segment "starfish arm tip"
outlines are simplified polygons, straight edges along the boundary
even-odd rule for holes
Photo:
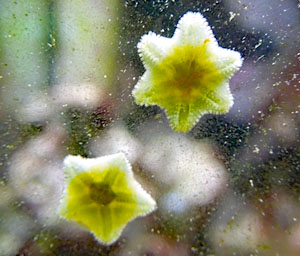
[[[132,95],[138,105],[147,106],[153,105],[152,99],[151,96],[152,95],[150,91],[152,84],[151,76],[149,71],[146,71],[143,76],[139,79],[138,83],[135,85],[133,90],[132,91]]]
[[[174,36],[178,44],[184,44],[197,45],[201,44],[206,40],[210,40],[210,43],[215,44],[217,44],[217,42],[212,31],[210,26],[205,18],[201,13],[197,12],[188,12],[179,20]]]
[[[215,59],[216,67],[225,78],[229,80],[241,67],[243,63],[243,59],[238,51],[227,49],[220,47],[212,47],[210,46],[209,50],[213,59]]]
[[[139,55],[143,62],[145,66],[152,66],[158,63],[163,57],[165,53],[170,46],[170,39],[156,34],[155,33],[150,31],[149,33],[142,36],[138,44],[137,45]]]
[[[84,170],[86,164],[84,158],[80,156],[69,155],[67,156],[66,156],[63,162],[64,175],[65,181],[71,180],[71,179]]]
[[[192,130],[192,129],[200,119],[204,113],[201,109],[201,111],[192,112],[188,113],[187,118],[184,120],[179,120],[181,119],[180,114],[178,109],[178,112],[174,114],[171,114],[166,111],[166,115],[169,121],[170,125],[174,131],[178,132],[182,132],[186,133]]]
[[[98,236],[95,232],[91,232],[96,240],[101,244],[105,246],[109,246],[115,243],[120,237],[126,225],[126,224],[120,227],[111,234],[109,238],[104,238],[103,236],[99,235]]]

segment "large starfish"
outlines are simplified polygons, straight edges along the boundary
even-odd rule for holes
[[[219,114],[228,112],[233,103],[233,98],[229,88],[229,81],[232,76],[242,65],[242,58],[238,52],[220,47],[217,42],[205,18],[199,13],[188,12],[180,19],[173,37],[171,38],[162,37],[151,32],[143,36],[138,44],[138,50],[146,71],[136,85],[133,91],[133,96],[138,104],[147,106],[152,105],[157,105],[164,108],[171,125],[174,130],[186,132],[192,128],[203,114],[208,113]]]
[[[102,244],[109,245],[118,239],[127,223],[137,217],[148,214],[156,209],[156,203],[134,178],[130,164],[122,153],[91,159],[86,159],[79,156],[67,156],[64,162],[65,176],[66,185],[64,195],[59,211],[60,216],[70,221],[75,221],[81,226],[92,232],[97,240]]]

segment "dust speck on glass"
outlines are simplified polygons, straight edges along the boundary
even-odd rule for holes
[[[71,0],[2,0],[0,11],[0,149],[0,256],[25,255],[133,255],[212,256],[247,255],[300,255],[300,45],[300,3],[296,0],[214,0],[210,1],[162,0],[147,1],[141,0]]]

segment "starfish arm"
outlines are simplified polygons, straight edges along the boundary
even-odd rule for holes
[[[109,245],[113,243],[118,239],[127,223],[128,220],[124,221],[121,214],[116,215],[114,209],[106,207],[95,207],[95,205],[88,206],[78,206],[74,213],[72,217],[70,216],[69,220],[73,220],[77,222],[81,226],[88,229],[100,243],[105,245]],[[124,210],[122,209],[121,213],[124,214]],[[118,217],[118,221],[116,221],[116,216]],[[124,222],[120,222],[121,219]]]
[[[114,207],[121,205],[124,211],[122,212],[126,213],[125,209],[133,210],[133,215],[128,217],[127,222],[139,216],[145,216],[153,211],[157,208],[155,200],[151,196],[151,195],[146,192],[142,187],[135,179],[132,171],[130,176],[129,174],[125,179],[127,180],[118,179],[111,185],[117,195],[116,203]],[[126,184],[126,186],[123,185]]]
[[[215,114],[224,114],[228,112],[232,106],[234,102],[232,94],[231,94],[229,85],[228,81],[224,81],[223,83],[216,88],[217,89],[210,94],[206,96],[210,97],[209,98],[217,104],[215,108],[212,108],[212,110],[208,112],[210,113]]]
[[[82,172],[90,169],[96,167],[100,167],[104,169],[109,167],[113,161],[115,165],[120,168],[125,170],[125,171],[130,173],[132,171],[128,169],[130,166],[124,154],[122,153],[118,153],[116,154],[110,155],[97,158],[84,158],[80,156],[72,156],[70,155],[65,158],[64,163],[64,172],[66,180],[70,180]]]
[[[220,73],[224,76],[225,79],[229,80],[235,72],[239,70],[242,65],[243,60],[239,52],[233,50],[227,49],[220,47],[216,47],[213,45],[209,44],[207,50],[211,53],[210,55],[213,60],[215,63],[216,67]]]
[[[80,156],[76,156],[68,155],[64,160],[64,170],[65,180],[68,181],[69,181],[77,175],[85,170],[86,164],[85,160],[84,158]]]
[[[154,206],[150,207],[149,205],[141,205],[142,202],[141,199],[135,200],[128,198],[129,200],[122,202],[117,201],[112,204],[109,208],[109,213],[110,213],[109,217],[111,222],[110,226],[111,228],[110,233],[110,237],[104,240],[103,237],[95,236],[100,242],[108,245],[114,243],[120,236],[126,225],[137,217],[146,215],[150,213],[156,209],[156,203],[154,202]],[[154,200],[149,195],[150,199],[147,203]],[[141,193],[138,190],[137,193]]]
[[[136,85],[132,92],[133,97],[134,97],[137,104],[147,106],[155,104],[155,102],[153,102],[153,92],[152,94],[153,83],[152,72],[151,72],[148,70],[147,70],[140,79]]]
[[[177,45],[191,45],[196,46],[200,45],[206,41],[210,41],[210,43],[217,45],[217,42],[210,27],[207,22],[205,18],[199,13],[188,12],[179,20],[173,39],[175,39]]]
[[[194,105],[192,104],[191,104],[180,103],[175,105],[166,107],[165,111],[168,118],[171,126],[174,130],[184,132],[188,132],[195,124],[200,118],[203,114],[203,110],[201,109],[196,109]]]
[[[128,221],[128,219],[124,220],[124,217],[116,214],[116,211],[110,207],[101,207],[98,211],[98,218],[99,220],[103,220],[101,224],[98,221],[98,232],[93,232],[94,235],[97,240],[101,243],[105,245],[109,245],[115,242],[120,236],[122,232]],[[120,222],[120,218],[118,221],[117,217],[121,217],[122,222]],[[121,209],[122,214],[124,214],[124,209]]]
[[[164,55],[170,47],[172,43],[171,44],[171,39],[163,37],[157,35],[153,32],[149,32],[148,34],[142,36],[141,40],[140,41],[137,46],[139,54],[145,66],[152,66],[160,62]]]
[[[121,169],[126,175],[127,176],[133,177],[133,173],[131,167],[131,166],[124,153],[120,152],[121,153],[118,153],[102,157],[100,158],[103,159],[105,158],[106,159],[101,161],[105,162],[103,165],[103,166],[106,170],[106,168],[111,168],[111,166],[117,167],[120,171]]]
[[[135,217],[139,216],[143,216],[147,215],[157,209],[157,206],[155,201],[142,187],[142,186],[133,179],[132,178],[131,182],[128,182],[134,189],[136,192],[137,196],[136,200],[137,204],[137,207],[135,211]]]
[[[104,229],[99,233],[94,233],[95,238],[101,243],[107,245],[109,245],[115,242],[120,236],[125,227],[130,220],[131,218],[131,213],[129,217],[123,208],[125,207],[109,207],[111,208],[104,209],[102,210],[101,215],[105,217],[107,222],[109,219],[109,223],[108,227],[106,224],[101,226],[103,227],[103,228],[106,226],[105,234]]]
[[[163,106],[165,109],[166,113],[172,128],[177,131],[186,132],[190,131],[195,124],[199,121],[203,114],[211,113],[214,114],[223,114],[228,112],[230,108],[233,104],[233,98],[230,92],[229,86],[228,82],[223,82],[218,88],[205,95],[198,95],[197,99],[189,103],[168,104]]]

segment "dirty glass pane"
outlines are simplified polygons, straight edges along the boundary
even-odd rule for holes
[[[0,0],[0,125],[1,135],[0,168],[0,255],[170,255],[174,256],[197,255],[300,255],[300,149],[299,145],[300,107],[300,3],[296,0],[238,0],[187,1],[183,0],[126,0]],[[172,119],[159,104],[138,105],[131,92],[149,66],[144,65],[139,55],[137,45],[143,35],[151,31],[163,37],[172,38],[179,20],[188,11],[202,14],[209,24],[220,47],[240,52],[244,63],[229,81],[234,103],[228,112],[204,114],[189,131],[176,131],[170,125]],[[95,218],[95,228],[106,231],[124,218],[126,223],[120,236],[110,243],[104,244],[82,224],[62,218],[59,211],[67,184],[64,169],[64,158],[69,155],[93,158],[119,153],[123,153],[132,167],[135,181],[155,200],[158,209],[141,214],[127,223],[135,210],[135,206],[115,210],[113,216],[102,210]],[[121,202],[135,202],[136,198],[123,175],[118,174],[119,182],[115,190],[107,190],[107,184],[93,183],[87,178],[75,191],[81,200],[74,209],[76,215],[81,203],[94,202],[107,206],[118,196],[116,191],[124,185]],[[164,43],[160,44],[161,37],[157,41],[158,49],[148,60],[153,62],[163,51]],[[85,218],[94,217],[92,208],[87,208]],[[175,91],[175,82],[168,84],[170,93]],[[186,110],[182,108],[182,120],[186,117]],[[212,39],[206,39],[205,44],[210,45]],[[110,172],[106,179],[114,179]],[[179,71],[176,81],[182,79]],[[198,30],[190,35],[197,37]],[[179,55],[171,59],[177,62]],[[90,190],[84,191],[87,183]],[[86,192],[90,197],[84,198]]]

